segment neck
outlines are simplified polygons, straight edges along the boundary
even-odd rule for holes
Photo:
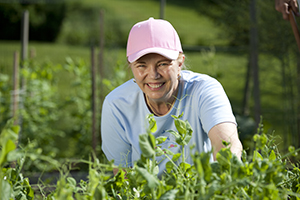
[[[146,97],[146,102],[148,106],[148,107],[153,114],[157,116],[162,116],[168,113],[173,106],[175,102],[175,97],[172,103],[165,102],[157,103],[151,103],[147,95],[145,95]]]
[[[153,114],[157,116],[162,116],[168,113],[172,108],[176,100],[176,98],[178,91],[178,87],[175,92],[169,100],[165,102],[159,102],[151,101],[145,93],[145,97],[146,101],[148,107]]]

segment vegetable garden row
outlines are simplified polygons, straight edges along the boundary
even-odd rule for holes
[[[133,168],[120,169],[116,176],[112,176],[111,170],[115,167],[112,163],[103,164],[96,158],[91,155],[92,159],[79,161],[89,165],[87,180],[76,181],[65,168],[56,161],[45,157],[49,165],[53,165],[62,173],[52,191],[44,190],[47,185],[41,182],[36,185],[30,185],[30,179],[22,175],[22,167],[27,160],[32,158],[35,154],[20,148],[16,148],[16,144],[20,127],[13,124],[13,120],[8,121],[0,136],[1,153],[0,162],[1,169],[0,174],[0,189],[1,199],[39,199],[64,200],[75,199],[79,200],[98,199],[159,199],[163,200],[170,199],[275,199],[300,199],[300,170],[298,166],[289,162],[289,156],[295,156],[300,149],[296,150],[290,146],[288,155],[280,155],[276,146],[276,139],[263,133],[263,126],[259,128],[258,133],[254,135],[255,147],[248,156],[244,150],[241,160],[231,153],[229,144],[216,155],[217,161],[209,163],[210,152],[193,154],[194,166],[185,162],[183,154],[174,154],[168,149],[161,149],[160,144],[167,138],[161,137],[155,139],[152,133],[156,131],[156,123],[152,114],[146,117],[150,125],[145,132],[139,136],[140,145],[142,152],[141,158],[135,163]],[[188,143],[193,131],[188,122],[181,120],[179,116],[173,116],[177,130],[170,130],[176,138],[176,142],[183,147]],[[154,158],[163,155],[169,160],[166,172],[161,178],[157,178],[158,168]],[[181,159],[180,165],[174,164]]]

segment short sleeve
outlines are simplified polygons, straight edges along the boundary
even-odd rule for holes
[[[204,132],[208,133],[212,127],[220,123],[227,122],[231,122],[236,124],[236,121],[234,115],[233,115],[231,106],[228,98],[222,86],[216,79],[210,78],[206,80],[205,80],[201,87],[199,88],[200,90],[200,101],[199,105],[200,113],[200,119],[203,126]]]
[[[121,115],[111,102],[106,99],[105,100],[102,107],[101,124],[102,149],[108,160],[114,160],[114,164],[119,166],[120,165],[124,167],[131,165],[131,146],[128,142],[126,136],[124,128],[122,125],[122,117]]]

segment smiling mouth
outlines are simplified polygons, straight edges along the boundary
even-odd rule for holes
[[[161,84],[146,84],[151,88],[156,89],[162,86],[163,85],[165,84],[163,83],[159,83]]]

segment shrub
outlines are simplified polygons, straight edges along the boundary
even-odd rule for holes
[[[58,35],[60,31],[63,20],[65,16],[66,4],[63,2],[56,2],[48,4],[44,3],[31,4],[11,3],[0,3],[0,27],[6,27],[1,29],[0,36],[0,40],[20,40],[21,32],[21,25],[22,17],[24,10],[29,10],[29,39],[32,41],[54,41]]]
[[[142,152],[141,159],[135,163],[133,168],[120,168],[119,172],[112,178],[111,173],[112,169],[117,167],[110,163],[103,164],[97,159],[82,162],[89,164],[89,172],[87,181],[81,180],[78,182],[72,177],[68,173],[62,174],[55,187],[55,190],[48,194],[41,192],[43,199],[75,199],[79,200],[96,199],[184,199],[285,199],[296,199],[300,198],[300,169],[292,163],[292,167],[287,167],[288,156],[295,155],[300,149],[296,150],[292,147],[289,148],[290,152],[287,156],[281,156],[277,150],[274,140],[263,133],[256,134],[253,138],[256,144],[255,150],[249,156],[244,152],[241,160],[231,153],[229,146],[221,150],[217,154],[215,162],[209,163],[211,152],[196,153],[193,155],[194,165],[186,164],[183,155],[172,155],[171,151],[164,150],[160,149],[160,145],[164,138],[155,138],[152,134],[156,129],[156,122],[151,114],[147,118],[149,122],[149,127],[146,133],[140,135],[140,145]],[[21,178],[20,173],[15,176],[9,176],[9,172],[15,169],[2,164],[8,161],[11,161],[16,152],[12,143],[16,139],[17,127],[5,128],[1,134],[1,138],[9,138],[6,140],[1,140],[1,153],[6,160],[0,162],[2,169],[0,173],[0,189],[2,197],[21,199],[14,194],[21,194],[23,199],[30,199],[34,198],[33,190],[27,179]],[[184,146],[189,140],[192,133],[188,121],[184,121],[180,120],[180,116],[174,116],[174,120],[177,130],[169,130],[175,135],[177,143]],[[166,172],[160,180],[157,176],[157,164],[154,157],[158,154],[165,155],[169,162]],[[178,166],[173,163],[181,156],[183,161]],[[14,133],[12,138],[7,137],[7,133],[13,131]],[[40,191],[43,187],[39,185]],[[3,193],[3,191],[8,191],[8,193]]]

